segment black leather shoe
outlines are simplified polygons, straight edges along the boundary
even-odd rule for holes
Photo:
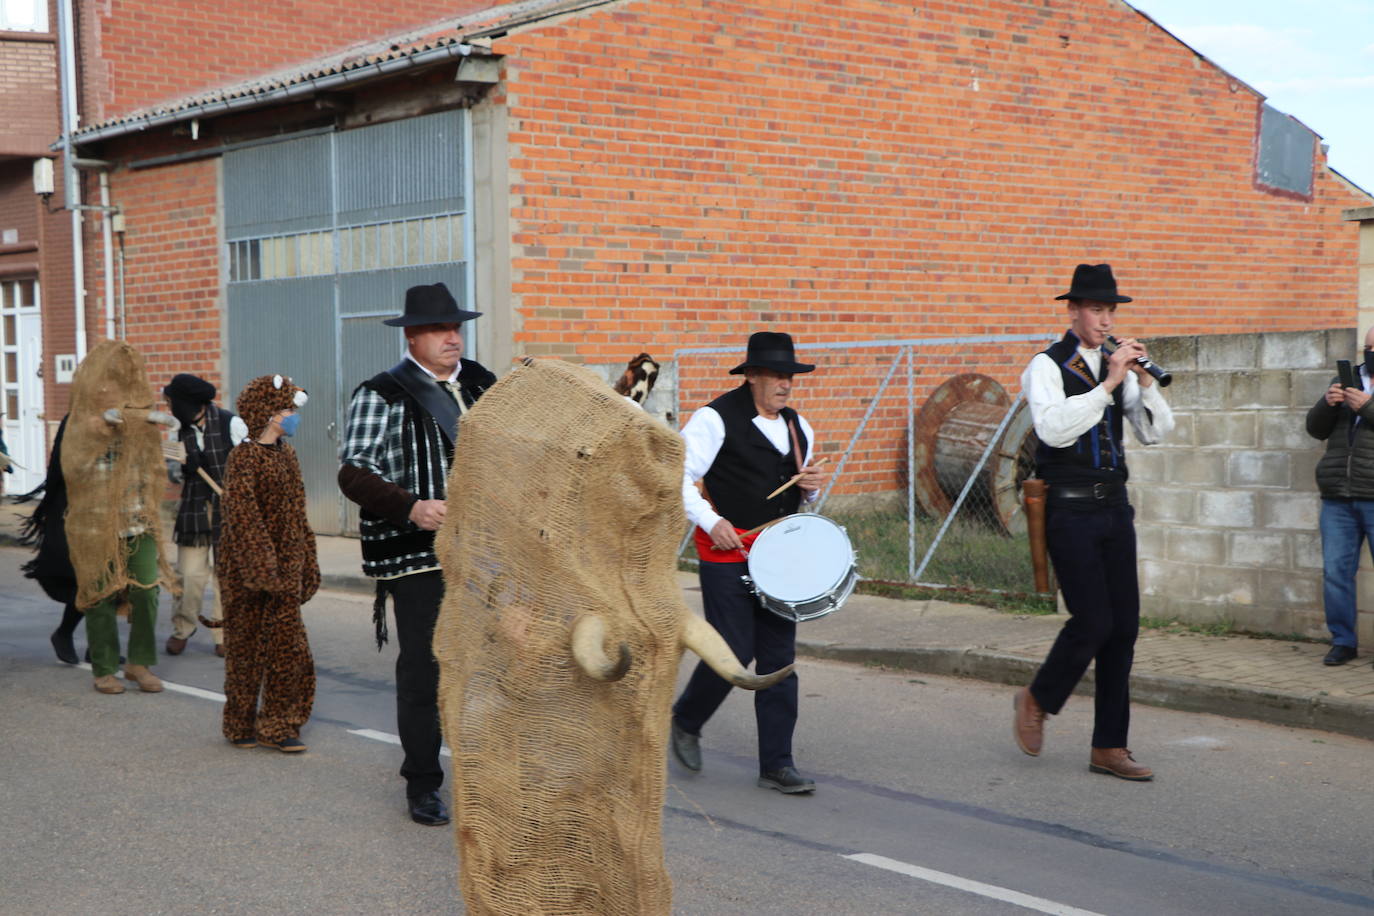
[[[422,795],[408,798],[408,806],[411,819],[416,823],[427,826],[441,826],[450,823],[449,812],[437,792],[430,792]]]
[[[1323,660],[1323,664],[1327,666],[1337,666],[1342,665],[1356,658],[1357,654],[1357,649],[1351,646],[1333,645]]]
[[[50,640],[58,660],[67,664],[76,664],[78,660],[71,632],[63,633],[60,627],[51,634]]]
[[[815,791],[816,785],[813,780],[801,776],[795,767],[790,766],[777,770],[762,772],[756,784],[760,787],[774,789],[785,794],[793,794],[810,793]]]
[[[702,764],[699,742],[699,736],[691,734],[680,727],[675,720],[671,723],[670,747],[674,757],[685,768],[694,772],[700,772]]]

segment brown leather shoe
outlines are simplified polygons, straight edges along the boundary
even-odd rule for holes
[[[1043,728],[1046,714],[1030,692],[1028,687],[1022,687],[1013,697],[1014,718],[1013,723],[1013,734],[1019,748],[1027,755],[1039,756],[1043,745]]]
[[[112,695],[125,693],[125,688],[114,675],[105,675],[94,678],[94,689],[99,692]]]
[[[226,654],[226,651],[223,643],[217,643],[214,647],[214,653],[217,657],[224,658]]]
[[[135,681],[142,692],[161,692],[164,688],[162,681],[145,666],[141,665],[127,664],[124,669],[124,675],[126,679]]]
[[[1134,781],[1150,781],[1153,777],[1152,770],[1136,763],[1128,748],[1092,748],[1089,768],[1091,772],[1112,775],[1122,779]]]
[[[175,656],[182,654],[188,643],[188,639],[175,636],[169,636],[165,644],[165,651],[168,655]]]

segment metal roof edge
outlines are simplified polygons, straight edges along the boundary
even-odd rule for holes
[[[473,56],[497,57],[487,49],[469,44],[458,38],[433,47],[427,46],[412,53],[368,62],[313,76],[307,74],[282,78],[285,84],[261,91],[228,89],[220,96],[180,107],[155,109],[111,123],[75,132],[71,138],[74,145],[83,145],[203,117],[256,108],[403,71],[428,66],[451,59]],[[59,138],[49,149],[58,151],[63,147]]]

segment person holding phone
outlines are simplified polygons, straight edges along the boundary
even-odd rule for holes
[[[1357,631],[1356,577],[1361,549],[1367,539],[1374,553],[1374,406],[1371,402],[1371,379],[1374,375],[1374,326],[1365,334],[1362,364],[1353,369],[1347,360],[1338,361],[1338,375],[1306,416],[1307,434],[1326,443],[1326,451],[1316,467],[1316,481],[1322,498],[1319,522],[1323,555],[1323,604],[1332,646],[1322,661],[1326,666],[1342,666],[1358,657]]]

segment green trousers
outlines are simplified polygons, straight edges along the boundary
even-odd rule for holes
[[[130,615],[131,626],[127,654],[127,663],[148,666],[155,664],[157,660],[155,630],[159,591],[156,583],[158,576],[158,554],[156,539],[147,533],[123,539],[131,578],[147,587],[130,587],[127,592],[132,608]],[[96,677],[115,674],[118,668],[120,652],[117,613],[121,595],[117,593],[85,611],[86,631],[93,672]]]

